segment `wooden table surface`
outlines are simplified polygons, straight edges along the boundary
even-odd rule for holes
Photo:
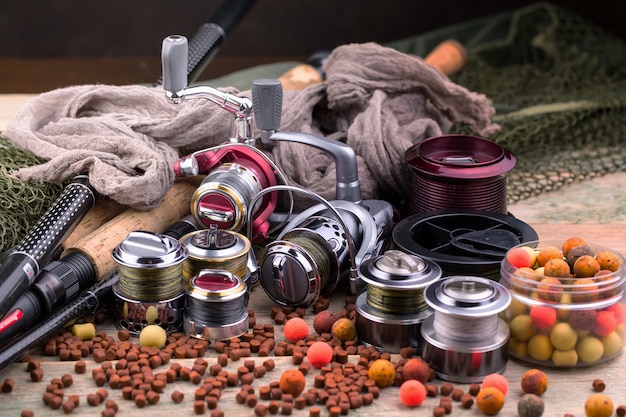
[[[568,186],[560,190],[520,202],[509,207],[511,213],[534,228],[542,239],[562,239],[572,236],[581,236],[592,242],[612,248],[626,256],[626,173],[616,173],[579,184]],[[65,390],[67,395],[79,393],[81,404],[72,414],[84,416],[100,416],[103,408],[86,405],[86,396],[97,389],[89,371],[99,365],[88,358],[88,372],[83,376],[75,374],[73,361],[63,362],[54,357],[40,357],[44,374],[42,382],[32,382],[25,363],[16,363],[0,371],[0,383],[9,377],[15,380],[15,388],[9,393],[0,393],[0,416],[18,416],[23,409],[33,410],[36,416],[64,414],[62,410],[52,410],[43,404],[42,397],[51,378],[70,373],[74,378],[74,384]],[[576,369],[543,369],[549,377],[549,387],[543,398],[545,402],[545,416],[562,416],[569,412],[576,416],[584,416],[584,401],[592,392],[592,380],[600,377],[606,384],[605,394],[611,397],[615,405],[626,404],[626,354],[599,365]],[[188,382],[177,382],[168,385],[158,405],[139,409],[130,401],[123,399],[120,390],[108,389],[109,395],[121,406],[117,416],[195,416],[192,403],[193,393],[197,387]],[[381,390],[381,396],[371,405],[351,410],[349,416],[402,416],[417,415],[430,416],[440,398],[428,398],[419,408],[408,408],[399,401],[397,387],[388,387]],[[521,375],[532,366],[510,358],[504,373],[511,385],[505,405],[498,415],[517,416],[517,401],[522,394],[519,384]],[[238,388],[225,389],[218,406],[229,416],[254,416],[252,408],[237,403],[235,398]],[[249,306],[256,312],[257,323],[273,323],[269,316],[273,304],[260,287],[253,291]],[[0,96],[0,130],[3,130],[15,111],[30,96],[26,95]],[[280,378],[281,370],[295,368],[290,357],[272,357],[277,365],[276,369],[255,380],[254,387],[258,388]],[[453,416],[476,416],[483,415],[475,406],[466,411],[455,403]],[[175,389],[185,392],[185,400],[180,404],[173,403],[169,395]],[[98,330],[116,336],[117,332],[110,322],[98,326]],[[331,309],[337,310],[343,307],[343,295],[338,295],[332,299]],[[210,364],[216,363],[216,353],[209,349],[205,357]],[[319,372],[313,369],[307,376],[307,387],[312,387],[314,375]],[[231,361],[226,369],[234,372],[243,362]],[[293,411],[293,416],[309,416],[308,408]],[[275,324],[277,341],[283,339],[282,326]],[[311,323],[314,315],[310,310],[304,317]],[[190,366],[193,359],[176,360]],[[357,362],[358,356],[349,356],[349,362]],[[266,358],[251,357],[259,364]],[[322,407],[322,416],[328,415],[328,411]],[[454,384],[466,390],[468,385]],[[392,360],[398,360],[400,355],[392,355]]]

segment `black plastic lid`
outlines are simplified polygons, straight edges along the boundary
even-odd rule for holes
[[[395,247],[406,252],[434,261],[442,268],[444,275],[471,275],[499,279],[500,263],[509,249],[521,243],[536,240],[538,236],[535,230],[529,225],[510,215],[470,209],[447,209],[413,215],[401,220],[393,229],[392,238]]]

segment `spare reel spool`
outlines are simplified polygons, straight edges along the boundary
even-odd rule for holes
[[[187,306],[184,316],[184,326],[185,332],[188,336],[214,342],[238,337],[247,332],[249,325],[249,315],[245,304],[246,286],[242,279],[228,271],[222,270],[205,269],[200,271],[197,275],[191,278],[187,284],[186,293]]]
[[[112,288],[114,309],[113,314],[116,326],[128,330],[134,335],[138,335],[145,325],[158,324],[170,333],[179,330],[182,324],[182,316],[185,304],[183,283],[182,266],[188,255],[188,249],[174,238],[166,235],[144,231],[132,231],[112,252],[112,257],[117,265],[119,280]]]
[[[412,347],[417,355],[420,351],[421,341],[420,329],[423,321],[433,313],[424,300],[423,294],[424,288],[441,278],[441,268],[433,262],[396,250],[388,250],[382,255],[365,260],[359,267],[359,276],[367,285],[367,290],[357,297],[355,308],[355,323],[359,341],[366,345],[376,347],[380,352],[399,353],[402,348]]]
[[[535,230],[529,225],[510,215],[469,209],[445,209],[429,213],[415,214],[403,219],[397,223],[392,232],[392,240],[394,248],[435,262],[442,268],[444,276],[457,275],[481,276],[495,280],[500,279],[500,264],[509,249],[521,243],[538,240],[538,236]]]
[[[412,169],[412,186],[409,209],[411,214],[424,213],[447,208],[465,208],[507,214],[506,175],[516,164],[516,158],[511,152],[491,140],[474,136],[452,134],[428,138],[409,148],[405,153],[405,160]]]
[[[216,225],[211,225],[208,229],[198,230],[187,234],[180,238],[180,242],[187,247],[189,255],[183,264],[183,276],[187,281],[204,269],[226,270],[239,277],[245,282],[249,291],[252,284],[251,279],[251,273],[248,267],[248,261],[251,254],[251,242],[247,237],[237,232],[217,229]]]
[[[461,276],[451,276],[443,279],[427,287],[424,293],[425,302],[434,310],[434,314],[428,317],[421,326],[423,341],[421,356],[436,373],[439,379],[460,383],[479,383],[489,374],[504,372],[508,359],[508,342],[510,334],[508,325],[497,315],[511,304],[511,295],[505,287],[498,283],[481,277]]]

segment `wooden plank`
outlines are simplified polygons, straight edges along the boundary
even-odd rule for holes
[[[103,406],[93,407],[86,404],[86,395],[95,392],[97,388],[90,374],[91,370],[100,365],[89,359],[86,375],[77,375],[74,371],[74,362],[61,362],[56,358],[39,356],[45,376],[41,382],[32,382],[23,362],[14,364],[0,372],[0,382],[9,377],[15,379],[15,389],[10,393],[0,394],[0,415],[19,415],[20,410],[30,408],[38,415],[47,415],[52,413],[41,401],[46,387],[53,377],[60,377],[67,372],[73,376],[74,384],[65,390],[67,395],[76,394],[80,396],[81,405],[72,413],[84,416],[100,416]],[[607,386],[606,394],[610,395],[616,403],[625,403],[623,375],[626,370],[626,357],[622,355],[614,360],[588,368],[563,370],[559,369],[544,369],[549,378],[550,386],[544,397],[546,408],[545,416],[562,416],[566,411],[581,416],[585,398],[592,393],[591,385],[594,378],[603,378]],[[140,410],[130,401],[123,399],[120,390],[107,388],[110,398],[114,399],[120,407],[119,415],[149,415],[153,417],[177,415],[181,416],[194,415],[192,398],[197,387],[189,382],[179,381],[168,385],[157,406],[148,406]],[[415,415],[416,411],[405,406],[399,400],[397,387],[388,387],[381,390],[381,396],[372,405],[349,411],[352,416],[380,416],[387,415],[404,416]],[[499,415],[516,416],[516,401],[522,394],[519,382],[522,374],[533,365],[510,359],[504,374],[511,385],[505,406]],[[275,324],[269,316],[273,303],[259,286],[252,291],[249,307],[254,310],[257,323],[274,323],[276,341],[283,340],[282,326]],[[235,397],[240,387],[230,387],[224,390],[217,406],[229,416],[253,416],[253,410],[245,405],[238,404]],[[274,357],[277,367],[261,378],[257,378],[253,385],[257,393],[260,387],[278,379],[284,369],[297,368],[292,362],[291,357]],[[259,366],[267,357],[254,356],[230,362],[225,369],[235,373],[245,359],[254,359]],[[429,398],[417,409],[425,415],[431,415],[433,407],[439,403],[439,398]],[[345,294],[339,292],[331,298],[331,310],[338,311],[344,307]],[[463,410],[458,403],[454,403],[454,416],[473,416],[480,415],[475,406],[469,410]],[[185,394],[185,400],[180,404],[174,404],[170,397],[172,390],[179,390]],[[118,333],[110,322],[97,328],[114,336]],[[307,374],[307,388],[313,387],[314,376],[320,372],[314,368]],[[540,235],[550,234],[553,229],[551,225],[536,225]],[[217,354],[210,348],[205,356],[210,365],[215,363]],[[602,235],[610,229],[610,225],[596,226],[597,234]],[[293,416],[308,416],[308,408],[293,411]],[[305,316],[312,330],[313,312],[309,309]],[[193,359],[174,360],[190,368]],[[470,387],[466,384],[453,384],[457,387],[466,390]],[[357,355],[349,357],[349,362],[355,363],[359,360]],[[395,362],[401,358],[395,353],[391,359]],[[616,240],[605,242],[615,247]],[[580,231],[575,227],[571,231],[576,234]],[[435,385],[442,385],[442,381],[435,380]]]

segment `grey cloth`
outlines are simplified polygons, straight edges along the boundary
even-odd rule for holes
[[[206,100],[191,100],[175,105],[166,100],[162,89],[142,86],[83,85],[50,91],[31,99],[16,115],[7,127],[6,135],[18,145],[47,161],[43,164],[20,169],[12,174],[25,181],[59,182],[88,171],[91,182],[97,191],[123,204],[142,210],[157,205],[174,181],[172,166],[178,157],[190,152],[223,143],[229,138],[233,115]],[[447,132],[454,123],[465,124],[478,135],[487,136],[500,128],[490,121],[494,111],[488,98],[451,82],[448,78],[416,57],[374,43],[343,45],[332,51],[324,66],[327,82],[284,94],[281,129],[321,135],[348,143],[357,154],[363,198],[377,198],[382,194],[400,197],[407,194],[410,174],[404,162],[405,151],[425,138]],[[271,150],[270,154],[290,183],[302,186],[328,199],[334,198],[335,175],[333,158],[325,152],[302,144],[281,142]],[[230,86],[219,90],[250,98],[250,90],[238,91]]]

